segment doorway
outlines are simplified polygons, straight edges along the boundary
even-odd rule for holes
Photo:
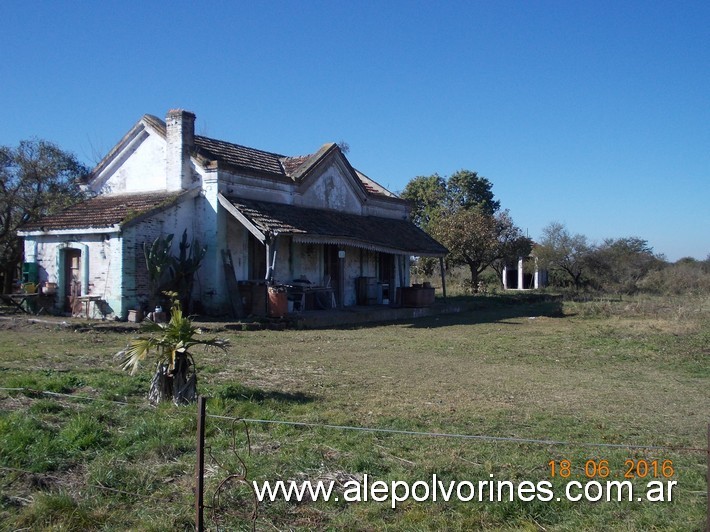
[[[64,270],[63,274],[64,286],[64,311],[74,313],[76,306],[81,311],[81,303],[78,299],[81,294],[81,250],[75,249],[64,249]]]
[[[336,297],[338,306],[343,306],[343,292],[341,288],[343,285],[343,275],[341,261],[344,260],[339,258],[339,246],[327,244],[324,247],[324,261],[323,265],[324,277],[328,277],[330,280],[330,285]]]

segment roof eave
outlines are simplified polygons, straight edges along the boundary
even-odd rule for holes
[[[157,213],[167,209],[187,199],[196,197],[199,193],[201,189],[201,185],[197,185],[179,194],[160,203],[154,207],[145,211],[144,211],[128,220],[123,220],[117,224],[119,227],[124,228],[132,226]]]
[[[98,175],[108,167],[113,159],[137,136],[144,130],[147,124],[165,138],[166,134],[165,123],[155,116],[146,114],[132,126],[132,127],[121,139],[94,168],[86,177],[83,183],[88,184],[92,182]]]
[[[44,230],[27,230],[29,231],[18,230],[17,234],[21,237],[50,236],[76,235],[97,234],[102,234],[121,233],[121,228],[120,223],[109,226],[93,227],[85,227],[67,228]]]

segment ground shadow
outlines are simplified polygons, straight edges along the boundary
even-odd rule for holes
[[[435,311],[432,315],[413,319],[401,320],[375,321],[349,325],[328,327],[326,328],[356,329],[374,327],[390,323],[394,323],[413,328],[427,328],[498,322],[503,323],[508,319],[526,317],[530,318],[537,317],[562,318],[566,316],[563,311],[563,300],[561,296],[546,294],[521,293],[516,294],[461,296],[447,298],[445,302],[439,298],[432,309]]]
[[[519,294],[492,295],[488,296],[473,296],[457,298],[450,298],[449,304],[461,304],[462,312],[456,314],[433,316],[416,320],[411,326],[418,327],[428,327],[440,325],[470,324],[479,323],[502,322],[508,319],[525,317],[530,318],[540,317],[559,318],[565,317],[562,297],[545,294],[536,294],[523,293]],[[443,319],[448,323],[440,323]]]
[[[308,404],[316,400],[315,396],[301,392],[293,392],[267,391],[238,384],[232,384],[225,387],[215,395],[220,398],[241,401],[264,402],[269,400],[284,403]]]

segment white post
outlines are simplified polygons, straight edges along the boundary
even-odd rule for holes
[[[517,287],[519,290],[524,288],[524,270],[523,268],[524,264],[524,260],[521,256],[518,261],[518,283]]]

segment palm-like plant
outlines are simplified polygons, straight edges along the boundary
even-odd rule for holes
[[[141,332],[150,334],[131,340],[127,347],[116,355],[123,359],[122,363],[123,369],[130,370],[133,375],[137,370],[139,363],[155,353],[157,360],[156,372],[152,380],[148,398],[154,404],[170,399],[176,404],[184,404],[195,401],[197,394],[197,382],[194,359],[188,350],[197,345],[219,348],[226,351],[229,344],[227,340],[217,338],[205,339],[195,338],[203,332],[194,326],[189,318],[184,316],[176,294],[169,293],[173,300],[170,320],[166,323],[143,322]]]

